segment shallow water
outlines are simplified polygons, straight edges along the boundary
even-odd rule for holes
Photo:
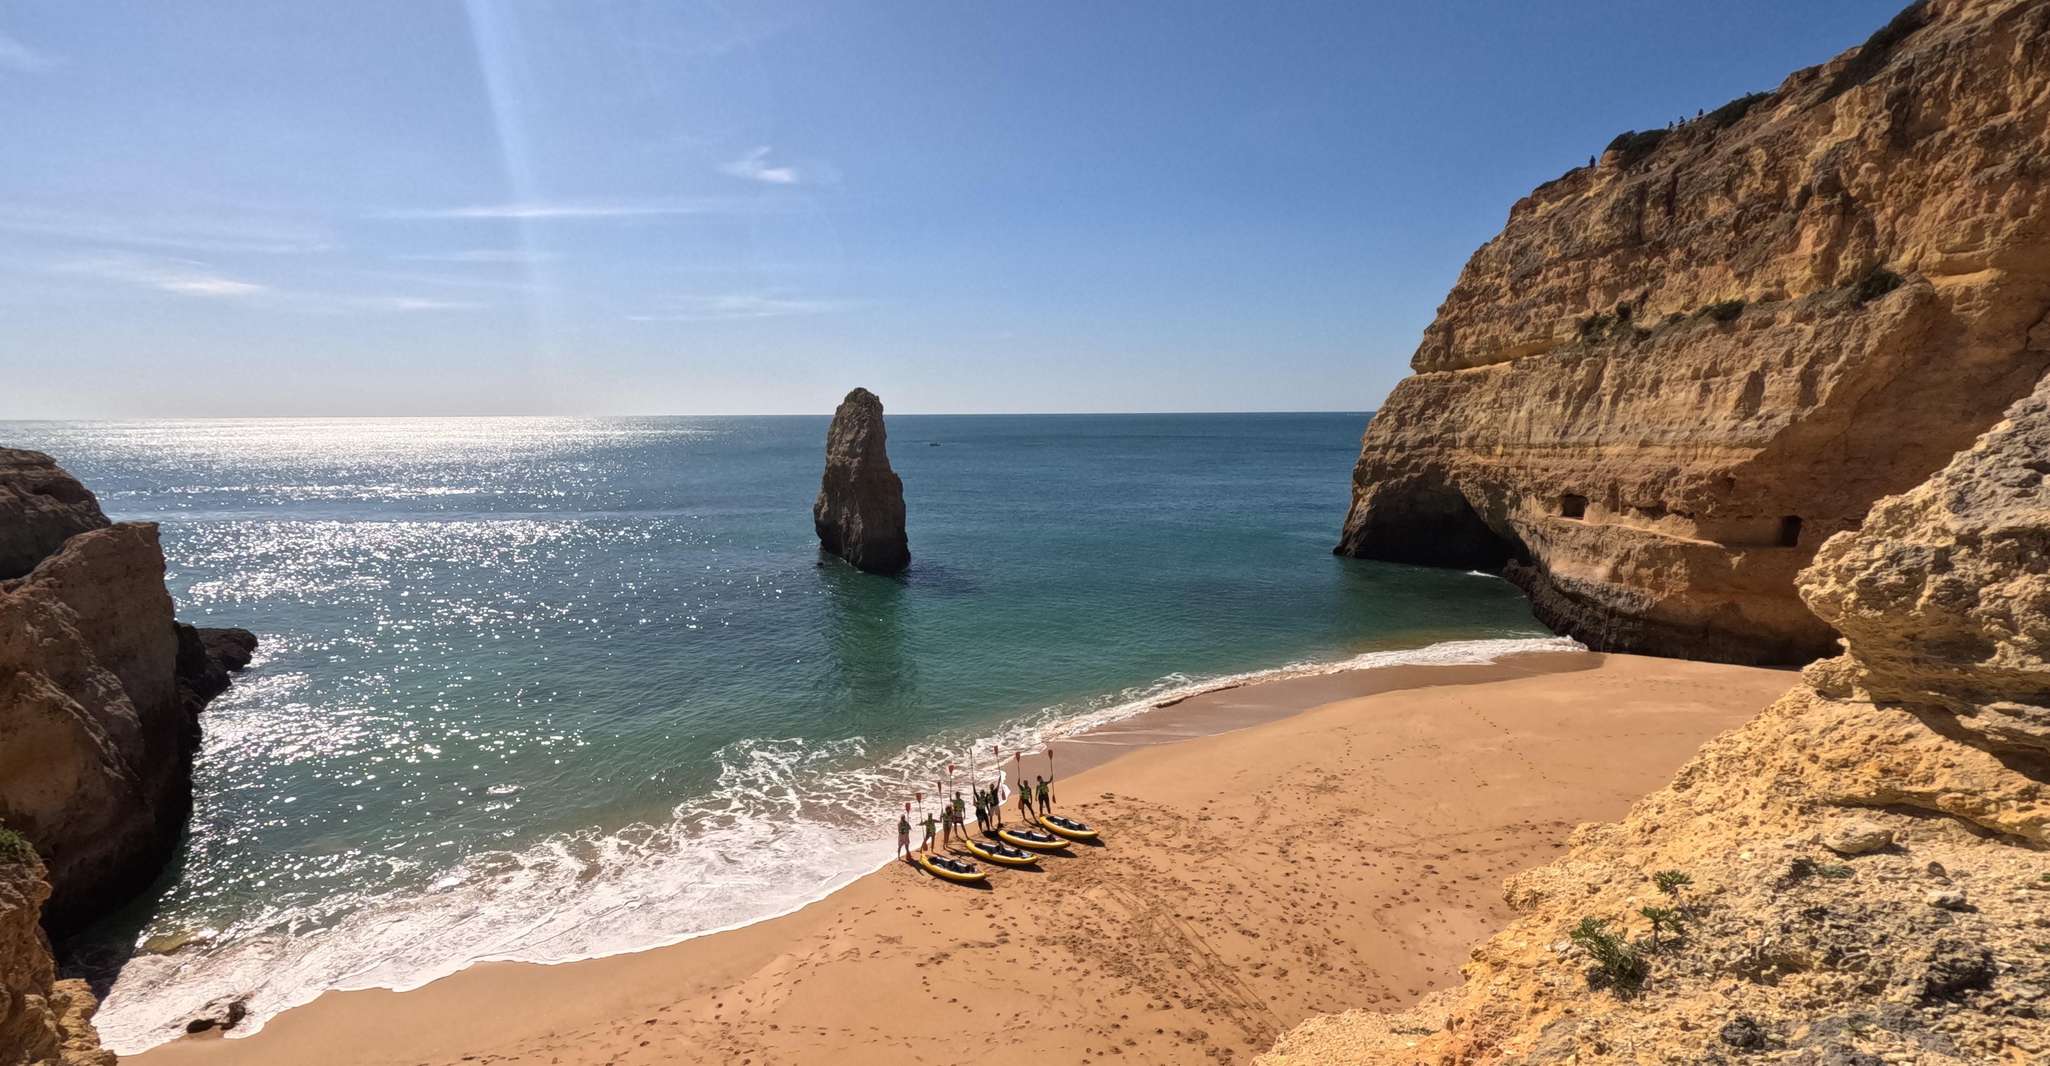
[[[892,459],[905,480],[914,568],[903,581],[864,575],[819,556],[808,516],[823,447],[825,418],[306,420],[0,423],[0,441],[49,451],[98,493],[110,517],[161,522],[172,591],[185,621],[247,626],[265,640],[256,666],[207,712],[190,843],[158,895],[98,932],[104,942],[197,932],[199,944],[127,964],[99,1018],[108,1046],[127,1053],[171,1037],[178,1017],[219,994],[247,995],[260,1018],[331,987],[409,987],[481,958],[568,959],[645,947],[787,911],[870,869],[890,853],[892,814],[955,762],[966,774],[1057,733],[1140,709],[1159,696],[1224,677],[1349,661],[1476,661],[1515,645],[1424,645],[1542,637],[1520,596],[1496,579],[1332,558],[1364,414],[890,417]]]

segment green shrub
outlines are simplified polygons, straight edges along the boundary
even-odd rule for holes
[[[1875,267],[1853,285],[1852,294],[1855,303],[1861,306],[1871,301],[1882,297],[1893,291],[1903,283],[1902,277],[1882,267]]]
[[[1772,94],[1768,92],[1755,92],[1737,98],[1708,113],[1704,120],[1718,130],[1726,129],[1740,121],[1748,112],[1761,102],[1769,98]]]
[[[1677,896],[1681,890],[1692,885],[1691,877],[1683,871],[1675,870],[1663,870],[1653,873],[1652,879],[1656,887],[1664,894],[1670,896]]]
[[[1616,322],[1614,317],[1606,313],[1597,313],[1581,319],[1579,323],[1579,336],[1584,341],[1596,341],[1607,335]]]
[[[1605,150],[1619,152],[1619,165],[1628,167],[1648,157],[1668,135],[1670,131],[1665,129],[1654,129],[1643,131],[1626,131],[1614,137]]]
[[[1639,951],[1621,937],[1609,931],[1604,920],[1586,916],[1569,934],[1571,940],[1593,959],[1596,968],[1589,974],[1590,987],[1611,987],[1621,995],[1632,995],[1641,988],[1646,975],[1646,966]]]
[[[1640,915],[1650,921],[1652,926],[1651,944],[1652,950],[1657,951],[1662,946],[1661,934],[1669,930],[1677,936],[1682,930],[1682,923],[1684,916],[1681,911],[1673,908],[1648,905],[1640,909]]]
[[[1736,319],[1746,307],[1746,300],[1736,299],[1716,302],[1703,307],[1697,314],[1711,319],[1719,323],[1727,323]]]
[[[34,847],[25,837],[13,830],[0,826],[0,862],[9,862],[27,864],[35,862],[37,857]]]

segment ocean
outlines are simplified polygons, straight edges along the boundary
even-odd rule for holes
[[[87,963],[186,939],[172,955],[140,951],[120,969],[97,1023],[108,1047],[128,1054],[176,1036],[176,1022],[216,996],[247,996],[253,1023],[331,988],[412,987],[482,959],[558,961],[641,949],[789,912],[888,860],[897,810],[954,764],[980,772],[1042,742],[1226,680],[1394,662],[1481,661],[1509,650],[1553,646],[1512,587],[1493,578],[1332,557],[1365,414],[890,416],[890,455],[905,484],[914,567],[903,580],[866,575],[819,555],[810,521],[827,421],[824,417],[327,419],[0,423],[0,441],[49,452],[97,493],[111,518],[158,521],[181,619],[254,629],[264,642],[254,666],[206,712],[189,841],[156,892],[73,946]]]

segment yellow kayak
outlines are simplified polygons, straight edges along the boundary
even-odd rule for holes
[[[1039,824],[1051,833],[1074,841],[1093,841],[1098,839],[1098,833],[1085,824],[1059,815],[1042,815],[1038,820]]]
[[[935,876],[951,882],[968,884],[986,882],[987,875],[972,864],[961,860],[921,852],[914,855],[914,860],[919,866]]]
[[[1015,829],[1007,827],[997,830],[997,837],[1005,843],[1021,848],[1036,851],[1055,851],[1065,849],[1068,845],[1067,841],[1041,830],[1033,829]]]
[[[971,838],[966,843],[967,849],[981,860],[997,865],[1017,867],[1031,865],[1037,862],[1037,858],[1030,853],[1002,842],[991,843]]]

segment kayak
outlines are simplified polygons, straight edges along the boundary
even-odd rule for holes
[[[971,838],[965,843],[968,850],[982,860],[999,865],[1016,867],[1030,865],[1037,861],[1035,856],[1025,851],[1001,842],[986,842]]]
[[[1005,843],[1021,848],[1037,851],[1054,851],[1066,848],[1068,842],[1044,831],[1035,829],[1015,829],[1007,827],[997,830],[997,837]]]
[[[1043,815],[1038,820],[1040,825],[1052,833],[1071,840],[1082,841],[1093,841],[1098,839],[1098,833],[1083,823],[1057,815]]]
[[[916,863],[933,875],[955,883],[981,883],[987,880],[986,874],[971,863],[928,853],[917,853],[914,858]]]

